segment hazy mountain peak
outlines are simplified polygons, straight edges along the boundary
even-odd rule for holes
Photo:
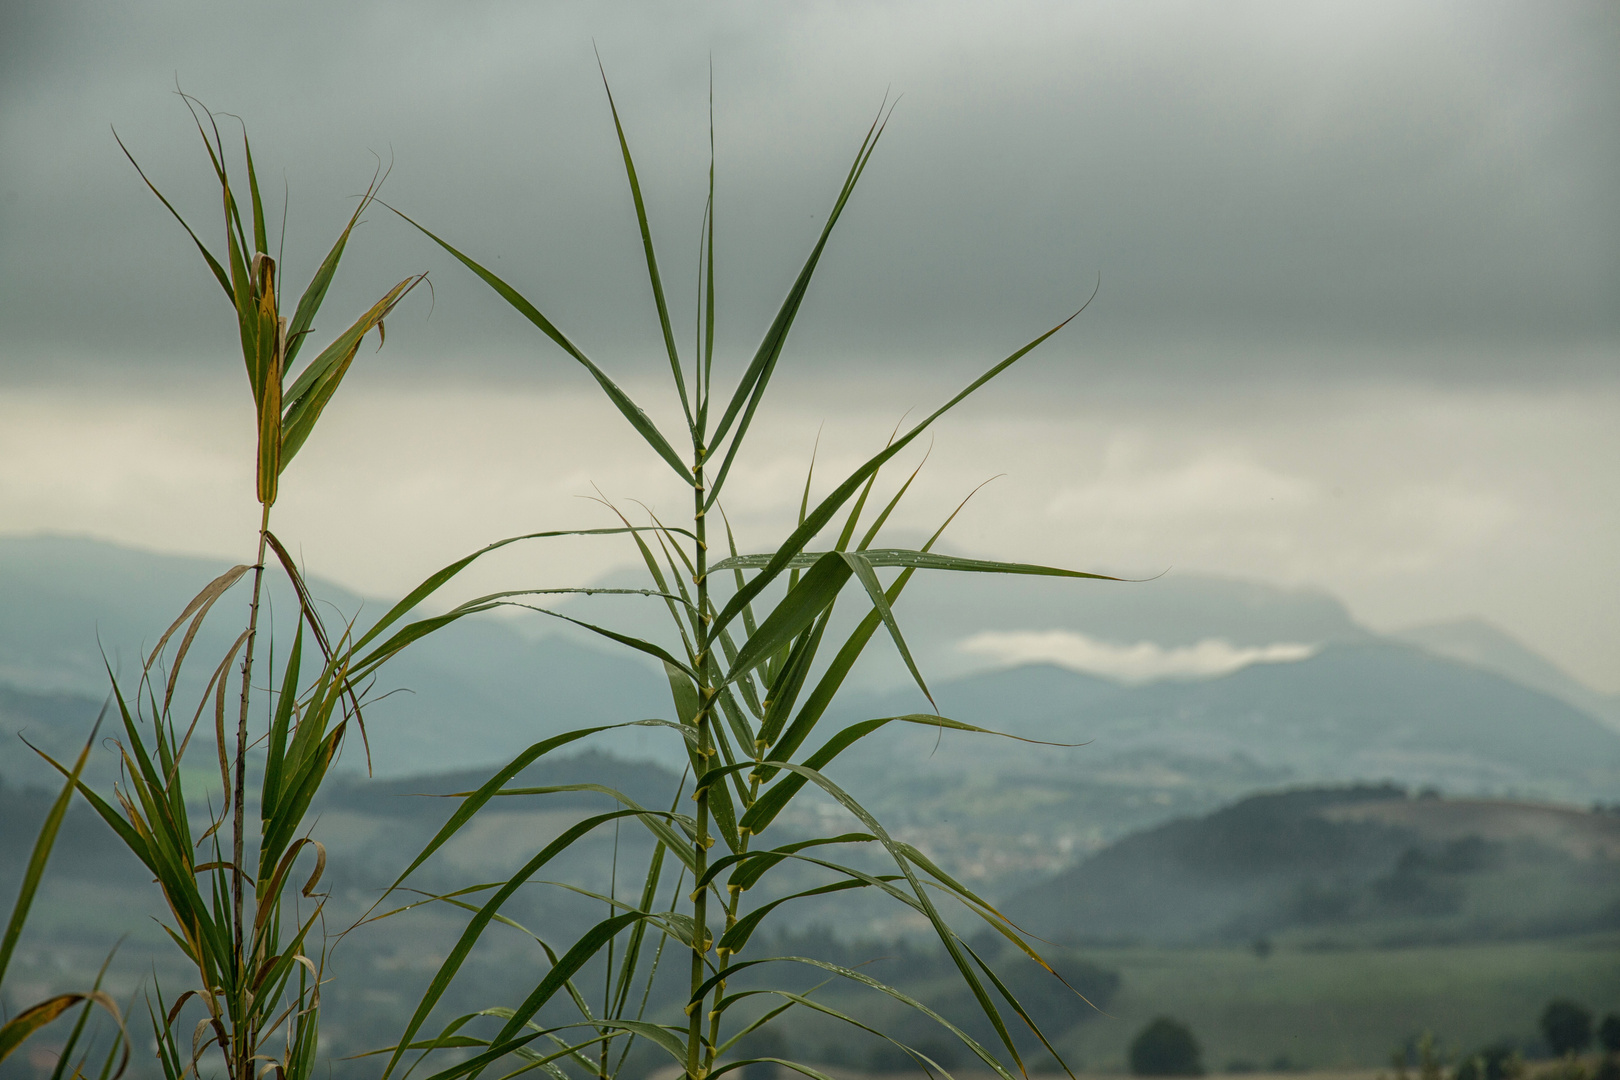
[[[1610,726],[1620,728],[1620,695],[1602,693],[1588,686],[1502,629],[1479,617],[1464,618],[1420,625],[1397,631],[1390,636],[1414,645],[1434,655],[1469,664],[1504,676],[1525,686],[1553,695],[1607,722]]]
[[[20,537],[0,537],[0,681],[36,692],[78,692],[98,697],[107,690],[103,652],[116,671],[138,671],[144,649],[151,647],[189,600],[232,563],[228,560],[151,551],[85,536],[46,534]],[[318,578],[312,584],[318,597],[351,613],[360,609],[360,597]],[[289,594],[271,602],[285,601],[284,608],[297,609]],[[221,614],[235,601],[226,597],[218,610]]]

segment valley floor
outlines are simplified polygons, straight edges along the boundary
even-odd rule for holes
[[[1263,1077],[1267,1080],[1389,1080],[1393,1073],[1388,1069],[1360,1068],[1332,1069],[1231,1075]],[[834,1080],[923,1080],[924,1073],[879,1073],[865,1072],[834,1066],[822,1067],[817,1070]],[[1539,1062],[1528,1065],[1524,1080],[1547,1080],[1565,1075],[1563,1062]],[[997,1075],[987,1070],[959,1069],[952,1070],[953,1080],[997,1080]],[[1119,1080],[1121,1073],[1075,1071],[1073,1080]],[[647,1080],[678,1080],[683,1074],[680,1068],[672,1065],[649,1074]],[[1600,1061],[1596,1056],[1590,1055],[1580,1061],[1589,1076],[1593,1075]],[[777,1073],[776,1080],[790,1080],[799,1075],[783,1068]],[[1069,1080],[1063,1074],[1032,1073],[1045,1079],[1056,1076]]]
[[[1375,1067],[1387,1062],[1392,1051],[1429,1030],[1450,1059],[1502,1040],[1522,1045],[1534,1038],[1538,1014],[1553,997],[1569,997],[1603,1014],[1620,1008],[1620,934],[1524,942],[1332,951],[1279,947],[1263,960],[1247,949],[1088,949],[1087,959],[1122,973],[1122,987],[1107,1012],[1067,1033],[1060,1046],[1077,1070],[1122,1070],[1129,1041],[1153,1016],[1170,1015],[1188,1024],[1203,1047],[1205,1066],[1213,1073],[1244,1065],[1263,1069],[1277,1065],[1314,1070]]]

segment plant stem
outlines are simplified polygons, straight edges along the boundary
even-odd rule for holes
[[[736,916],[740,901],[741,889],[730,885],[724,910],[725,914],[724,932],[729,932],[736,923]],[[709,1041],[713,1047],[719,1044],[720,1017],[716,1015],[711,1017]],[[745,810],[752,805],[758,794],[759,782],[757,778],[750,781],[749,795],[743,806]],[[717,950],[717,966],[724,968],[734,954]],[[740,837],[739,854],[748,851],[752,834],[744,833]],[[715,991],[717,1003],[726,990],[725,979],[716,984]],[[756,762],[764,759],[762,749],[756,749],[755,756]]]
[[[697,778],[697,835],[694,841],[695,879],[700,879],[706,870],[708,839],[708,801],[706,777],[711,753],[709,723],[715,692],[708,675],[709,625],[710,620],[707,575],[704,462],[705,450],[700,441],[694,438],[694,486],[695,584],[697,591],[696,661],[699,701],[695,721],[698,728],[698,751],[703,771]],[[691,986],[694,997],[704,981],[704,957],[708,949],[707,890],[704,886],[693,894],[693,932]],[[688,1027],[687,1073],[689,1080],[702,1080],[708,1070],[708,1055],[704,1054],[702,1024],[707,999],[692,1001]]]
[[[232,927],[238,986],[246,991],[247,972],[251,966],[243,954],[244,943],[243,884],[244,877],[245,771],[253,658],[267,544],[270,505],[265,503],[262,510],[257,558],[255,564],[249,622],[242,665],[240,710],[237,730],[232,819],[233,857],[232,890],[233,912]],[[233,1080],[248,1080],[251,1063],[251,1034],[238,1029],[233,1060],[230,1064]],[[248,1018],[244,1015],[238,1018],[244,1024]]]

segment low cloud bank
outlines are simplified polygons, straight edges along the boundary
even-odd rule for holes
[[[1100,640],[1069,630],[1000,632],[987,630],[964,639],[957,647],[964,652],[993,659],[998,665],[1011,666],[1032,663],[1049,663],[1134,684],[1174,678],[1203,678],[1224,675],[1255,663],[1294,662],[1315,655],[1319,646],[1301,643],[1278,643],[1255,647],[1239,647],[1221,638],[1208,638],[1190,646],[1168,648],[1146,641],[1126,645]]]

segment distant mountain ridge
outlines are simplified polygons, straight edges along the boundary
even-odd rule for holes
[[[668,699],[667,683],[645,667],[565,638],[546,638],[542,646],[498,619],[471,619],[413,646],[388,666],[374,697],[396,690],[368,710],[374,766],[384,776],[420,772],[426,761],[438,768],[483,767],[559,730],[656,714]],[[38,728],[75,696],[89,703],[77,738],[81,741],[108,687],[109,664],[130,690],[143,656],[196,592],[229,566],[228,562],[152,553],[89,539],[48,537],[0,538],[0,687],[9,687],[11,706],[0,692],[3,733],[9,737],[24,720]],[[366,599],[317,577],[310,587],[329,618],[382,614],[390,603]],[[194,647],[194,656],[219,655],[240,627],[228,605],[239,602],[245,619],[245,598],[221,601]],[[295,617],[296,601],[274,573],[265,616],[272,624]],[[15,739],[0,743],[0,773],[17,772]],[[639,745],[634,735],[612,744],[634,755]],[[197,691],[196,678],[182,684],[183,694]],[[356,752],[350,767],[363,765]]]
[[[1057,793],[1081,783],[1119,796],[1083,800],[1087,814],[1109,813],[1104,831],[1071,841],[1089,847],[1160,815],[1197,812],[1254,789],[1286,783],[1382,779],[1455,791],[1510,792],[1575,801],[1607,797],[1620,788],[1620,736],[1565,699],[1423,646],[1372,635],[1326,594],[1191,576],[1144,585],[1002,582],[976,575],[933,574],[917,580],[896,609],[946,715],[1026,737],[1088,744],[1072,750],[911,730],[878,736],[888,750],[839,762],[854,786],[906,813],[934,798],[884,776],[885,754],[904,753],[926,763],[927,785],[1007,778]],[[668,691],[662,676],[634,658],[504,620],[473,618],[406,651],[387,671],[378,693],[403,688],[373,705],[367,717],[378,776],[486,767],[559,730],[668,714]],[[35,740],[61,754],[81,741],[106,689],[101,647],[126,676],[178,610],[225,563],[139,551],[81,537],[0,538],[0,689],[0,721],[7,736],[27,725]],[[1052,625],[1127,641],[1147,635],[1169,647],[1218,636],[1244,646],[1303,639],[1320,647],[1308,660],[1254,665],[1220,677],[1133,685],[1046,665],[973,672],[953,650],[966,628],[1012,629]],[[929,708],[915,687],[892,688],[893,647],[878,639],[840,702],[835,715],[852,720]],[[647,759],[660,732],[636,729],[597,744],[622,757]],[[318,580],[317,598],[346,615],[385,607]],[[33,756],[9,737],[0,747],[0,775],[39,775]],[[621,604],[602,620],[636,633],[656,612]],[[223,649],[229,617],[222,609],[219,630],[198,640],[198,655]],[[271,616],[284,621],[295,606],[285,591],[272,591]],[[834,624],[855,618],[865,605],[843,603]],[[1150,793],[1141,814],[1127,806],[1133,790]],[[1013,801],[1001,800],[1009,821],[1027,816]]]
[[[1077,768],[1092,760],[1153,751],[1220,762],[1237,758],[1288,771],[1300,781],[1389,779],[1412,785],[1437,784],[1453,790],[1540,791],[1566,799],[1600,798],[1620,780],[1620,735],[1572,705],[1499,676],[1392,641],[1372,639],[1329,645],[1310,658],[1292,663],[1255,665],[1221,677],[1199,680],[1170,680],[1134,687],[1048,665],[970,676],[935,688],[935,698],[946,715],[988,728],[1055,742],[1086,744],[1075,749],[1031,748],[1024,744],[951,735],[965,769],[1001,768],[1016,759],[1036,768]],[[916,709],[915,690],[859,703],[872,715],[890,715]],[[932,735],[909,733],[901,737],[914,744],[933,743]]]

